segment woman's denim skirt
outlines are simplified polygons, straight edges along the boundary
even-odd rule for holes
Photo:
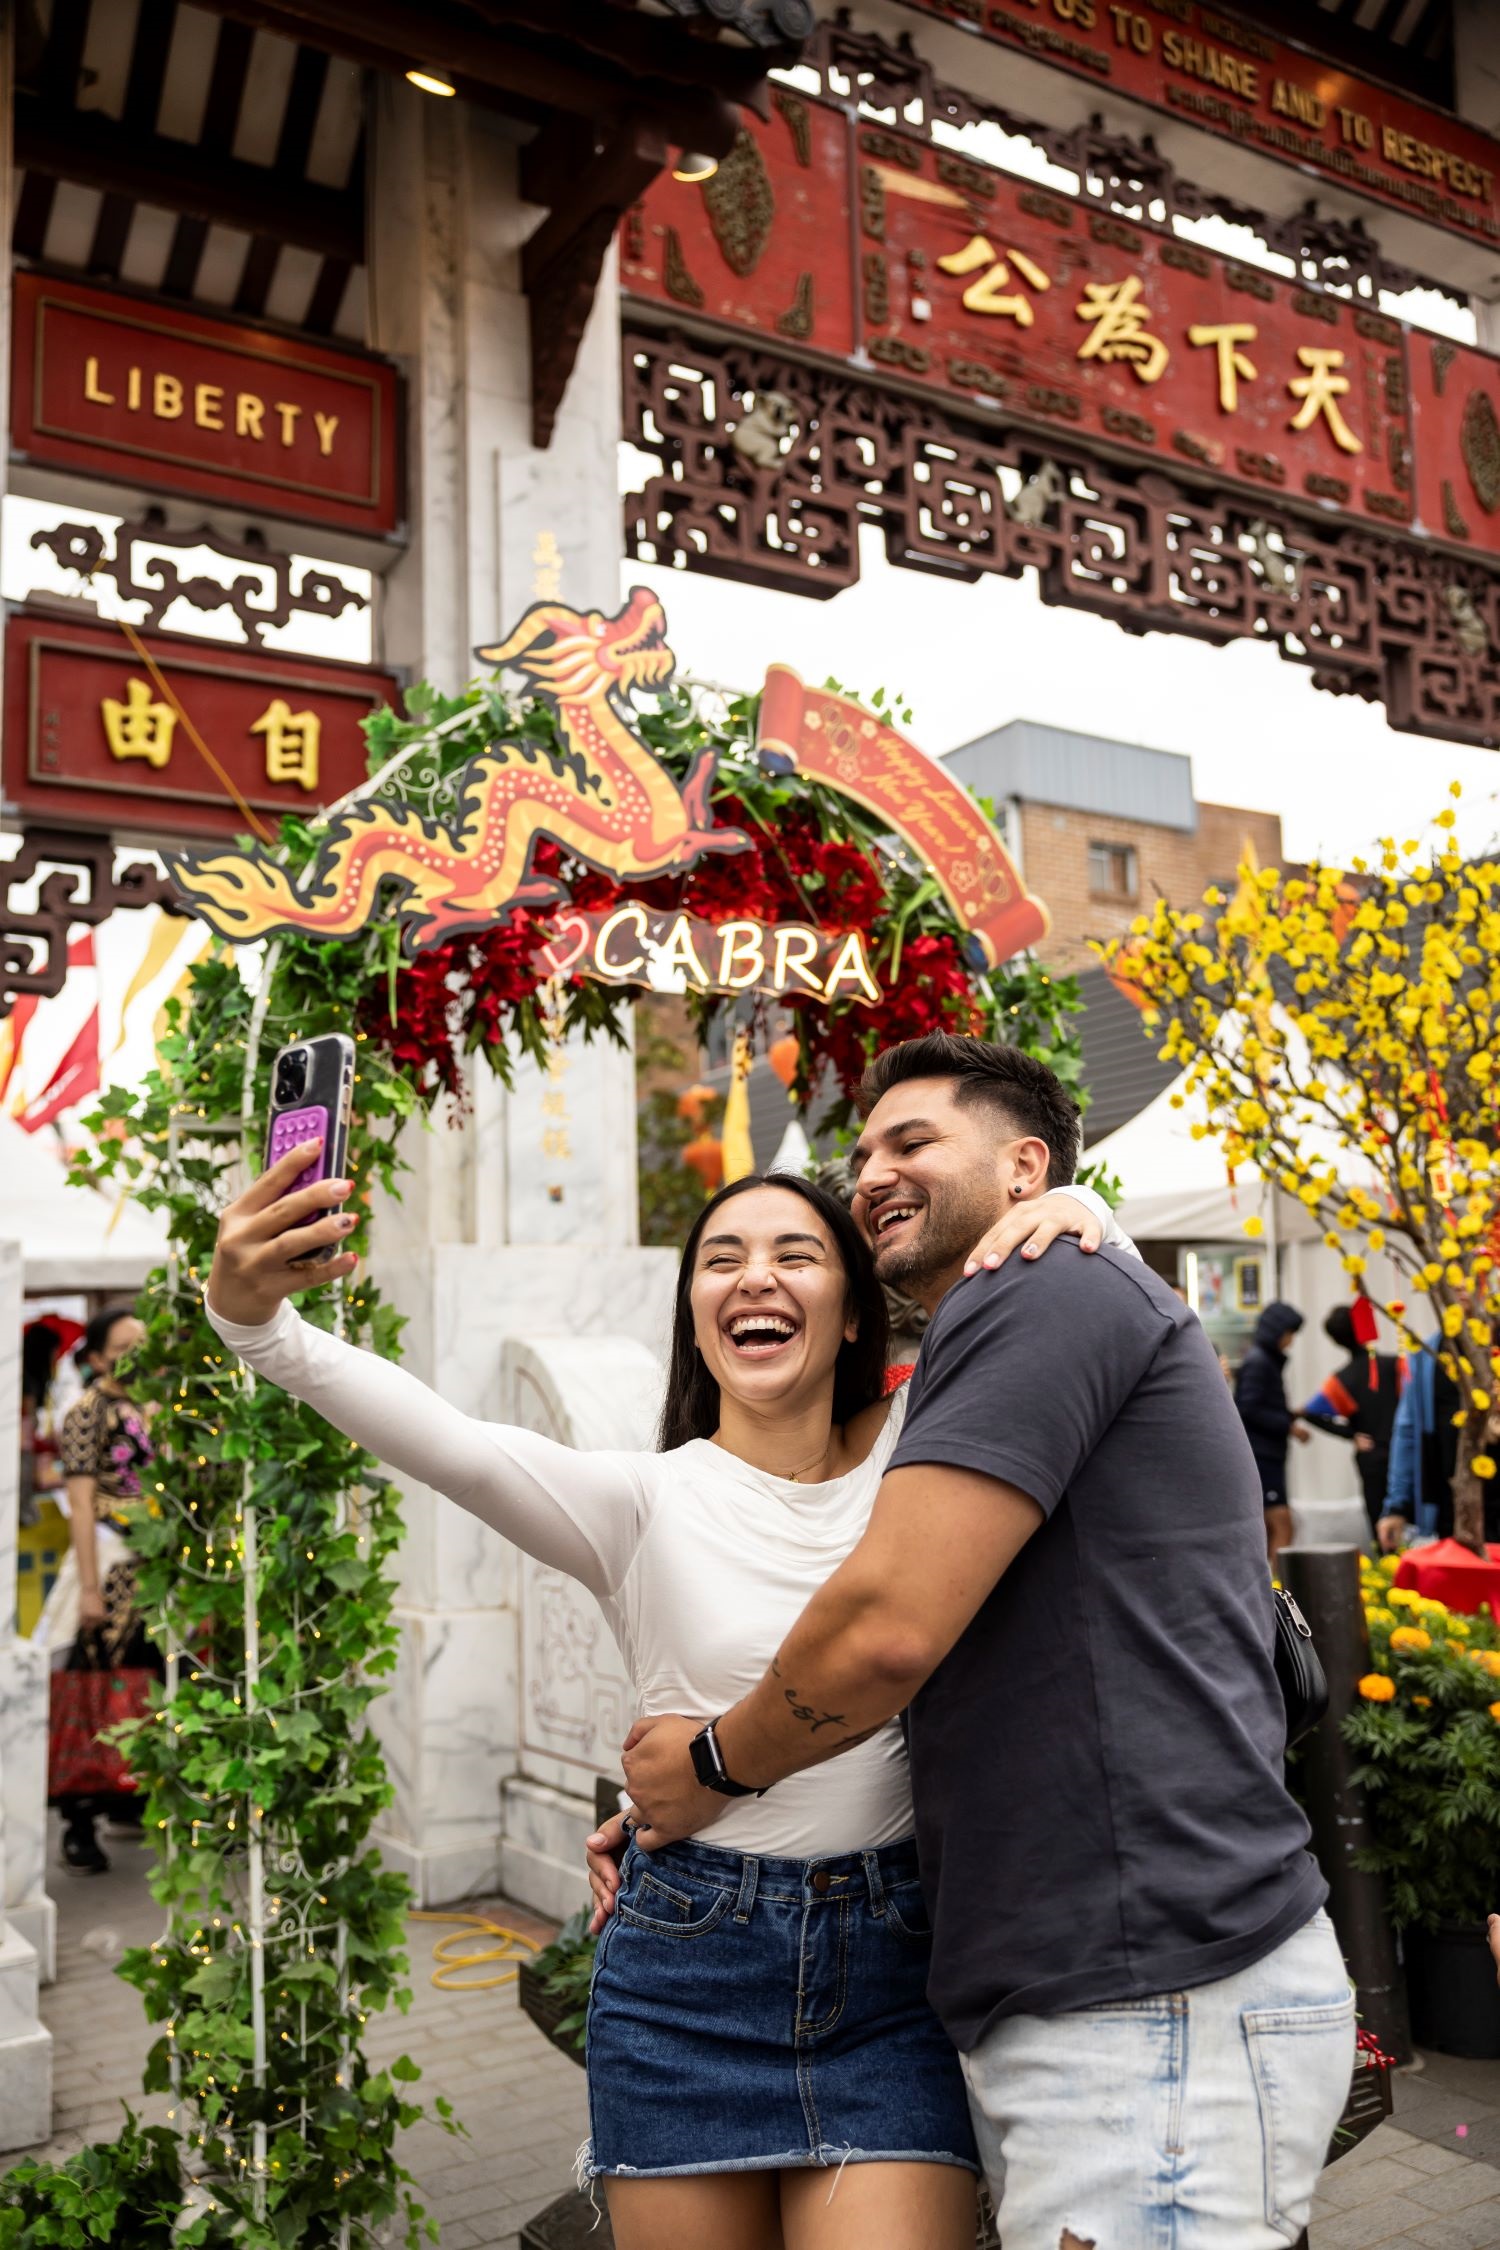
[[[941,2163],[980,2170],[958,2058],[924,1996],[931,1939],[912,1842],[814,1859],[759,1858],[690,1841],[648,1855],[631,1842],[614,1911],[599,1940],[586,2028],[591,2144],[581,2163],[583,2176],[661,2176],[888,2161]]]

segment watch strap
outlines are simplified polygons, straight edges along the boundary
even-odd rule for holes
[[[764,1792],[733,1780],[728,1774],[716,1733],[717,1719],[707,1723],[692,1740],[690,1753],[699,1784],[727,1797],[738,1798],[759,1796]]]

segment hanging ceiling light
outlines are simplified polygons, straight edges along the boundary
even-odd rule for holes
[[[456,95],[456,86],[445,74],[433,68],[415,66],[405,71],[406,80],[423,91],[436,96],[451,97]]]
[[[687,184],[699,183],[713,176],[719,168],[718,159],[709,155],[683,150],[673,167],[672,176],[675,180]]]

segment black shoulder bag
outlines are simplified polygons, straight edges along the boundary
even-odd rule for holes
[[[1274,1667],[1285,1707],[1287,1749],[1291,1748],[1316,1726],[1327,1711],[1329,1700],[1328,1681],[1313,1642],[1311,1629],[1295,1598],[1282,1587],[1272,1588],[1275,1624]]]

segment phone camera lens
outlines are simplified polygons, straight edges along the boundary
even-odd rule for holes
[[[277,1102],[285,1104],[296,1100],[305,1092],[307,1073],[306,1050],[296,1049],[282,1057],[277,1068],[275,1087]]]

